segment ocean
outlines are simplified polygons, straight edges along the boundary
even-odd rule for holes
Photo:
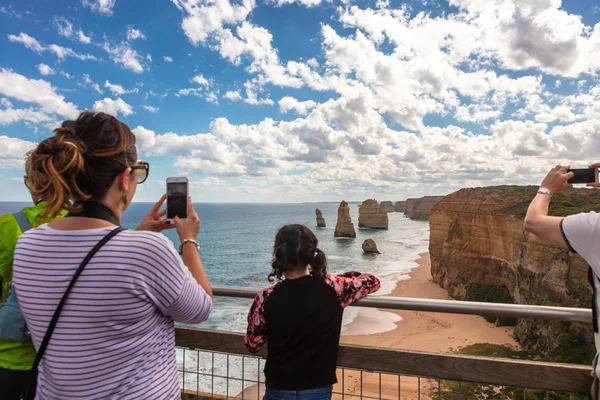
[[[428,222],[410,220],[401,213],[389,213],[389,230],[358,229],[358,204],[350,204],[351,215],[357,234],[355,239],[333,237],[337,215],[338,204],[327,203],[317,204],[231,204],[199,203],[194,205],[201,221],[199,240],[201,257],[211,283],[216,285],[242,286],[259,288],[270,286],[266,276],[271,272],[270,264],[274,238],[278,229],[285,224],[296,223],[304,224],[314,231],[319,240],[319,247],[328,256],[329,273],[340,273],[346,271],[356,271],[373,273],[382,279],[382,288],[376,295],[390,294],[398,280],[409,279],[410,269],[417,266],[415,261],[419,254],[428,251],[429,227]],[[203,328],[245,332],[247,313],[251,303],[250,299],[234,299],[217,297],[210,320],[198,325]],[[123,215],[122,224],[127,228],[135,228],[153,204],[148,203],[133,203]],[[216,382],[214,388],[210,379],[190,378],[189,383],[186,375],[185,388],[219,393],[227,390]],[[215,373],[223,374],[227,370],[233,373],[241,367],[241,357],[231,357],[230,361],[215,362]],[[344,313],[342,334],[362,310],[357,307],[348,307]],[[376,255],[364,254],[361,247],[363,241],[372,238],[382,254]],[[12,213],[30,204],[0,202],[0,214]],[[326,222],[327,228],[316,228],[315,208],[321,209]],[[162,232],[178,246],[179,242],[174,229]],[[229,394],[238,391],[242,388],[234,381],[230,381]],[[197,361],[193,355],[185,361],[187,365],[196,365]],[[373,327],[368,333],[375,333],[386,328]],[[178,352],[178,363],[183,364],[183,354]],[[244,375],[252,372],[249,364]],[[252,366],[257,362],[250,360]]]

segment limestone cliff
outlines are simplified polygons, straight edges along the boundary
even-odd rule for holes
[[[395,212],[403,212],[405,211],[405,207],[406,201],[397,201],[394,208],[395,210]]]
[[[379,206],[378,202],[374,199],[368,199],[363,202],[359,209],[359,227],[363,228],[382,229],[388,230],[388,217],[387,213],[383,208]]]
[[[404,214],[407,216],[409,216],[412,211],[413,206],[416,199],[414,198],[409,198],[405,201]]]
[[[351,219],[349,207],[347,201],[342,201],[338,209],[338,215],[334,237],[349,237],[354,238],[356,237],[356,233]]]
[[[385,210],[383,211],[390,212],[395,212],[394,205],[391,201],[383,201],[378,205],[381,205],[379,206]]]
[[[316,219],[317,227],[326,227],[326,224],[323,216],[321,210],[317,208],[316,211]]]
[[[537,191],[537,187],[502,186],[485,188],[463,189],[445,197],[432,208],[430,219],[430,246],[432,277],[455,298],[484,301],[512,302],[521,304],[556,305],[571,307],[590,307],[591,290],[587,281],[587,263],[579,256],[559,247],[545,244],[533,236],[523,233],[522,226],[527,206]],[[559,361],[576,360],[583,363],[593,352],[592,328],[588,325],[544,321],[520,320],[516,322],[515,336],[527,348],[534,348],[547,357]],[[551,215],[565,215],[600,208],[600,196],[589,189],[569,190],[554,197],[550,209]]]
[[[407,200],[407,206],[405,209],[405,213],[410,219],[417,220],[428,220],[430,215],[431,209],[445,196],[426,196],[421,198],[411,199]]]

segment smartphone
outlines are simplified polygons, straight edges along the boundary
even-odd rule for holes
[[[574,172],[574,177],[568,180],[567,182],[572,184],[576,184],[591,183],[598,182],[598,169],[594,168],[585,168],[581,169],[569,169],[568,172]]]
[[[166,201],[167,205],[167,218],[171,219],[177,216],[182,219],[187,218],[188,181],[188,179],[184,177],[168,177],[166,183],[166,189],[167,197]]]

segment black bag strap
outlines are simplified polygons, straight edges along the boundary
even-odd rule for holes
[[[26,215],[21,211],[14,213],[13,216],[16,220],[20,228],[22,233],[26,232],[27,231],[32,228],[32,227]]]
[[[595,333],[599,333],[598,320],[598,312],[596,304],[597,289],[595,284],[597,279],[590,265],[588,268],[588,280],[592,288],[593,293],[592,298],[592,303],[593,325],[593,329]]]
[[[71,279],[70,283],[58,305],[50,322],[43,340],[38,350],[32,369],[32,375],[37,375],[37,369],[47,347],[67,298],[73,286],[85,267],[96,253],[112,238],[125,229],[126,228],[118,227],[105,236],[87,255],[81,263]],[[34,386],[36,382],[30,382],[26,391],[28,390],[32,383]]]

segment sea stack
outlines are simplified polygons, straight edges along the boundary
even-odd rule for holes
[[[362,247],[363,251],[366,253],[380,254],[380,253],[377,248],[375,241],[372,239],[368,239],[363,242]]]
[[[355,238],[356,234],[353,223],[352,223],[350,214],[350,210],[347,202],[342,201],[338,209],[338,215],[336,227],[334,237],[346,237]]]
[[[321,210],[317,208],[316,211],[316,217],[317,227],[326,227],[326,224],[322,214]]]
[[[383,201],[380,203],[380,207],[384,209],[384,211],[388,212],[393,212],[395,211],[393,203],[390,201]]]
[[[395,212],[404,212],[405,210],[405,206],[406,202],[404,201],[397,201],[395,205]]]
[[[388,217],[387,213],[384,209],[379,206],[378,202],[374,199],[368,199],[362,203],[359,209],[359,227],[362,228],[383,229],[386,230],[388,229]]]

